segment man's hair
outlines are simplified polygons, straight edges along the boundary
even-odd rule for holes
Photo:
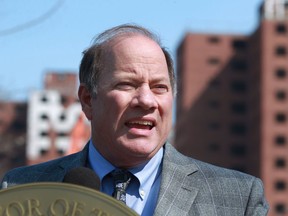
[[[137,25],[127,24],[117,26],[107,30],[97,36],[94,41],[91,47],[83,51],[83,57],[81,61],[79,72],[79,77],[80,83],[84,84],[88,89],[91,93],[97,93],[97,90],[99,77],[105,66],[103,56],[104,51],[108,48],[104,45],[116,38],[123,36],[142,35],[152,40],[158,44],[161,48],[165,56],[171,85],[174,93],[176,92],[176,87],[175,74],[173,65],[173,61],[168,51],[163,47],[161,45],[160,39],[153,33],[147,29]]]

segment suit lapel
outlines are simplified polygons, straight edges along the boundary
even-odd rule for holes
[[[159,195],[156,208],[153,216],[160,216],[179,215],[183,216],[187,215],[193,203],[198,192],[198,189],[193,187],[191,184],[191,175],[196,172],[197,172],[197,168],[190,160],[179,153],[169,144],[165,144],[165,151],[163,161],[162,173],[162,177]]]
[[[59,164],[59,166],[66,170],[70,170],[77,167],[82,166],[87,166],[88,156],[89,143],[88,143],[81,152],[75,154],[75,158],[74,156],[71,160],[63,160],[62,163]]]

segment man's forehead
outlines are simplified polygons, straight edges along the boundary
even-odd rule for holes
[[[132,67],[139,63],[139,64],[143,63],[147,65],[145,66],[149,68],[149,64],[156,65],[163,67],[167,67],[166,60],[164,53],[159,45],[150,39],[144,36],[138,35],[128,38],[118,38],[111,42],[104,52],[104,58],[106,62],[105,65],[116,66],[115,64],[127,67],[131,64],[131,68]]]
[[[161,48],[158,43],[155,42],[155,41],[148,37],[140,34],[131,34],[129,35],[124,35],[118,36],[113,39],[107,44],[108,46],[108,50],[111,49],[113,50],[118,48],[123,49],[128,47],[126,46],[133,47],[133,46],[144,49],[145,47],[149,46],[150,48],[154,47],[156,49],[161,49]]]

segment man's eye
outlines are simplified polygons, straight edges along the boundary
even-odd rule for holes
[[[169,91],[169,90],[168,86],[164,85],[157,85],[153,86],[153,92],[161,94],[161,93],[165,93]]]
[[[133,84],[131,83],[124,82],[122,83],[118,83],[116,86],[117,89],[124,90],[129,90],[134,88]]]

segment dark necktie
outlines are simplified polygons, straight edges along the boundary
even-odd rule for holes
[[[127,170],[115,169],[111,174],[113,178],[114,184],[114,188],[113,197],[121,201],[126,204],[126,190],[131,180],[132,174],[128,171]]]

